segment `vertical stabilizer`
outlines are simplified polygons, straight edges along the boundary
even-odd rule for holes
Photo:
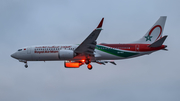
[[[160,39],[161,37],[162,39],[162,35],[163,31],[167,16],[161,16],[157,21],[148,31],[141,39],[135,42],[136,43],[150,44]]]

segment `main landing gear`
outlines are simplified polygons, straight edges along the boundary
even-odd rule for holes
[[[88,59],[86,59],[85,62],[87,65],[87,67],[90,71],[92,69],[92,65],[89,63],[92,62]]]
[[[90,64],[88,64],[87,67],[90,71],[92,69],[92,65]]]

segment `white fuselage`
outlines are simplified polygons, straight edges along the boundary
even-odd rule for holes
[[[61,59],[59,56],[59,55],[62,49],[63,50],[69,50],[74,51],[78,46],[79,45],[75,45],[69,44],[71,45],[52,45],[46,46],[48,45],[35,46],[25,47],[18,50],[18,51],[11,55],[13,57],[23,62],[24,61],[50,61],[67,60],[65,59]],[[135,51],[133,52],[138,54],[136,55],[135,55],[128,57],[121,57],[110,54],[106,52],[101,51],[97,49],[96,48],[94,52],[95,56],[95,57],[90,59],[93,61],[94,60],[112,60],[128,58],[134,57],[142,55],[152,53],[150,52],[137,52]],[[71,59],[69,60],[80,60],[84,58],[85,57],[80,57]],[[119,54],[123,54],[121,51]],[[116,50],[115,48],[114,50]]]

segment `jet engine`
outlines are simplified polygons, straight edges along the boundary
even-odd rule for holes
[[[67,60],[71,59],[75,57],[75,54],[73,50],[61,50],[58,52],[58,56],[60,60]]]
[[[84,64],[80,62],[75,62],[65,61],[64,64],[65,67],[68,68],[78,68],[82,65]]]

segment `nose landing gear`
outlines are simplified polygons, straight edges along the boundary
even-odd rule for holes
[[[19,60],[19,62],[24,62],[26,64],[24,65],[26,69],[28,66],[27,61],[25,60]]]
[[[27,62],[23,62],[25,63],[25,68],[27,68],[28,67]]]

